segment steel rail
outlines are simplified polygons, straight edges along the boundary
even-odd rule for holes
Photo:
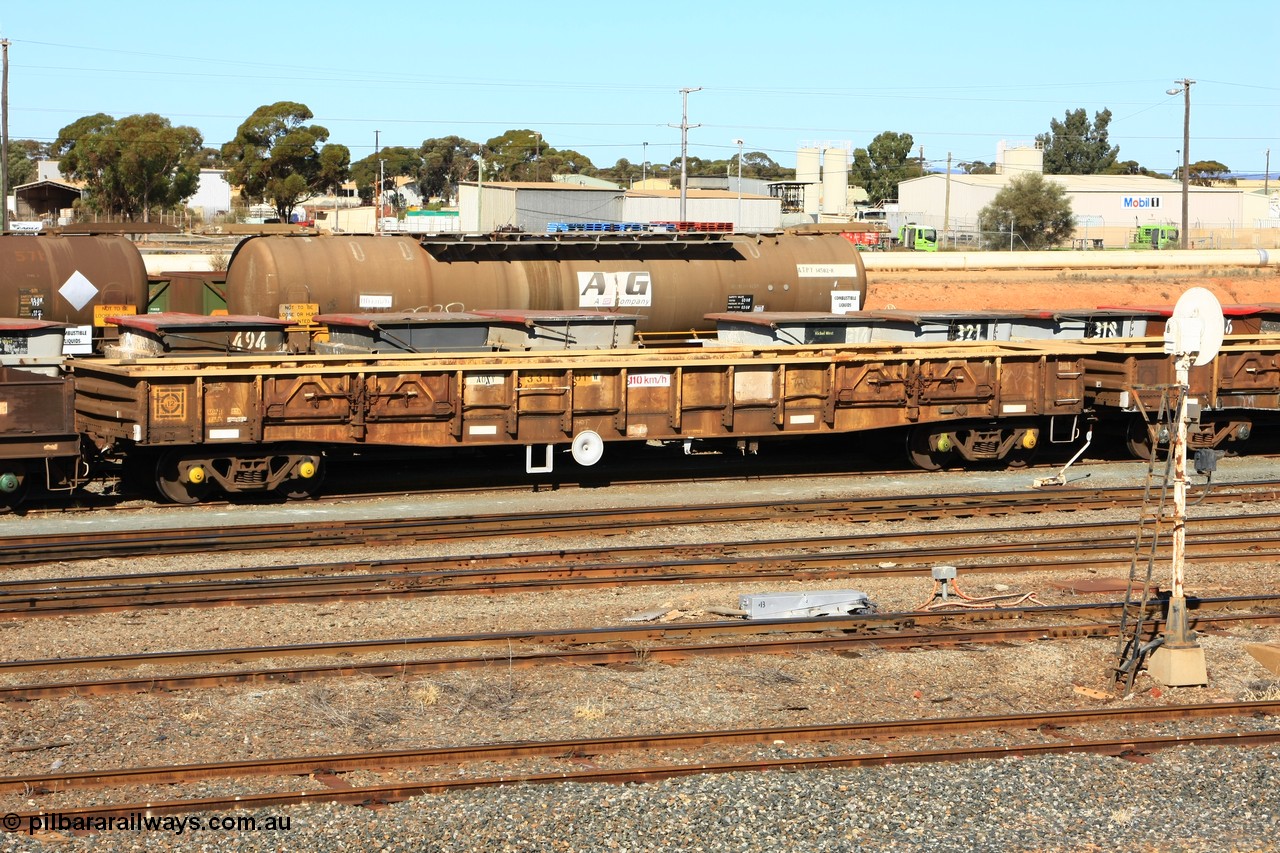
[[[246,810],[313,802],[332,802],[362,805],[386,804],[432,793],[519,784],[609,783],[616,784],[657,781],[664,779],[734,772],[799,771],[931,762],[935,763],[968,760],[997,760],[1077,753],[1116,755],[1143,754],[1169,748],[1195,746],[1245,747],[1280,743],[1280,729],[1197,733],[1115,739],[1025,743],[1013,745],[909,751],[874,752],[781,759],[653,765],[635,768],[579,770],[441,780],[417,783],[400,783],[332,789],[236,795],[224,797],[114,804],[39,812],[14,813],[20,826],[49,813],[73,820],[111,817]]]
[[[66,590],[63,579],[40,582],[57,588],[40,590],[33,581],[11,591],[0,589],[0,616],[15,618],[44,618],[161,608],[200,608],[391,600],[437,595],[494,594],[604,588],[634,585],[716,583],[749,580],[816,580],[919,575],[942,560],[963,561],[965,573],[1016,573],[1036,571],[1065,571],[1129,566],[1133,539],[1111,544],[1098,541],[1041,544],[1040,540],[973,546],[959,546],[768,556],[711,560],[512,568],[503,570],[410,571],[165,583],[148,582],[97,586],[84,582]],[[1280,556],[1279,534],[1255,538],[1237,537],[1207,541],[1187,540],[1187,555],[1223,559],[1260,560]],[[1034,559],[1012,562],[968,559],[976,553],[1019,551],[1033,550]]]
[[[90,770],[58,774],[0,777],[0,793],[42,794],[137,785],[167,785],[226,778],[283,775],[335,774],[376,768],[385,769],[537,758],[576,758],[632,751],[663,750],[688,750],[717,745],[772,744],[782,741],[789,744],[839,740],[900,739],[910,737],[940,737],[985,730],[1037,729],[1167,722],[1234,716],[1280,716],[1280,700],[1142,707],[1098,708],[966,717],[949,717],[744,729],[632,735],[558,741],[517,741],[446,747],[245,760],[208,763]]]
[[[0,545],[0,566],[114,557],[190,553],[469,540],[497,536],[505,537],[546,535],[621,526],[637,528],[817,517],[825,519],[884,521],[1047,511],[1111,509],[1141,505],[1143,488],[1126,488],[1103,491],[1087,490],[853,498],[662,507],[619,508],[546,512],[406,519],[336,520],[228,527],[143,529],[6,538]],[[1280,483],[1270,481],[1215,488],[1204,497],[1209,502],[1260,502],[1280,499]]]
[[[451,570],[517,566],[534,568],[654,565],[654,558],[666,558],[672,565],[695,562],[693,558],[715,558],[718,563],[726,557],[763,552],[783,560],[818,550],[831,554],[830,548],[855,548],[860,559],[881,555],[905,558],[925,550],[940,557],[999,553],[1034,547],[1038,554],[1074,553],[1083,545],[1082,536],[1087,534],[1088,543],[1102,550],[1108,545],[1130,549],[1135,538],[1133,520],[1035,526],[920,530],[904,532],[633,546],[610,546],[607,552],[613,559],[601,563],[601,548],[565,549],[377,560],[344,560],[328,562],[155,572],[138,572],[0,580],[0,596],[40,591],[140,586],[157,588],[169,584],[242,580],[254,581],[296,576],[335,576],[359,573],[427,573]],[[1187,520],[1188,532],[1203,535],[1237,534],[1240,542],[1256,541],[1243,535],[1252,528],[1259,534],[1258,542],[1269,542],[1280,521],[1280,512],[1210,516]],[[912,543],[911,548],[885,548],[884,543]],[[925,544],[935,540],[947,541],[946,547]]]
[[[901,627],[962,615],[949,611],[886,616],[882,626],[899,628],[894,633],[872,632],[866,618],[697,623],[662,628],[596,629],[574,632],[528,632],[505,640],[503,635],[469,635],[437,638],[215,650],[13,662],[0,665],[0,675],[73,669],[124,668],[143,665],[233,661],[310,655],[367,654],[399,650],[493,645],[508,646],[517,640],[565,646],[595,646],[612,643],[614,648],[558,648],[553,651],[261,669],[0,686],[0,701],[31,700],[57,697],[182,690],[245,684],[292,683],[347,676],[392,677],[492,667],[525,668],[549,665],[631,665],[640,662],[678,662],[697,657],[754,654],[796,654],[864,648],[891,649],[957,646],[998,642],[1032,642],[1054,639],[1115,637],[1119,625],[1113,621],[979,629],[909,629]],[[1234,624],[1280,624],[1280,612],[1192,616],[1191,628],[1216,629]],[[674,637],[816,633],[863,631],[853,635],[694,644],[669,644]],[[981,618],[1014,620],[1027,616],[1026,611],[1082,611],[1107,607],[1113,613],[1123,605],[1113,604],[981,611]],[[1274,596],[1221,599],[1220,606],[1227,609],[1276,602]],[[1203,600],[1189,599],[1187,605],[1195,611],[1213,605]],[[1153,631],[1163,623],[1163,617],[1152,615]],[[668,645],[649,645],[664,640]]]

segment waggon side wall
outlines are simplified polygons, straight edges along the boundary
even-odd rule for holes
[[[1244,409],[1280,411],[1280,337],[1227,336],[1217,357],[1207,365],[1191,368],[1188,375],[1188,393],[1206,410]],[[1161,341],[1134,341],[1127,343],[1115,342],[1113,346],[1089,356],[1084,363],[1090,379],[1085,390],[1090,406],[1137,411],[1138,397],[1146,410],[1156,412],[1160,398],[1159,386],[1172,385],[1176,379],[1174,360],[1164,350]]]
[[[66,376],[51,377],[16,368],[0,367],[0,459],[46,459],[76,456],[81,448],[75,429],[74,392],[71,378]]]
[[[1091,346],[975,343],[908,347],[799,347],[442,356],[164,358],[127,362],[104,360],[76,364],[78,426],[103,448],[122,441],[146,445],[232,444],[290,442],[445,447],[565,443],[584,430],[595,430],[605,441],[776,437],[849,432],[971,418],[1019,418],[1080,413],[1084,398],[1082,363]]]

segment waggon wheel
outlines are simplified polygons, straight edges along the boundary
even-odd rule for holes
[[[1026,448],[1016,447],[1007,454],[1004,460],[1006,467],[1010,469],[1020,469],[1025,468],[1031,465],[1038,454],[1038,447]]]
[[[1125,437],[1125,445],[1130,454],[1135,458],[1146,461],[1151,459],[1153,448],[1153,438],[1152,429],[1142,417],[1131,419]]]
[[[305,500],[315,497],[322,487],[325,476],[325,467],[322,457],[317,456],[310,462],[312,474],[308,477],[299,477],[288,480],[277,488],[277,493],[288,500]],[[309,464],[304,460],[303,465]]]
[[[212,491],[212,485],[204,475],[204,469],[197,467],[188,469],[188,476],[184,477],[181,470],[182,457],[176,451],[167,451],[159,457],[156,464],[155,483],[161,497],[169,502],[187,505],[198,503]]]
[[[1039,432],[1035,431],[1033,426],[1027,426],[1021,437],[1007,452],[1003,460],[1006,467],[1010,469],[1021,469],[1030,466],[1038,455],[1039,449]]]
[[[912,464],[921,470],[932,471],[941,470],[949,465],[951,460],[954,456],[954,450],[936,450],[931,447],[930,440],[932,436],[932,429],[923,425],[911,429],[908,434],[907,443],[908,456]]]

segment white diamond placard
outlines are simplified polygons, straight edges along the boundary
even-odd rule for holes
[[[77,270],[67,280],[59,289],[59,294],[78,311],[91,301],[99,292],[89,279]]]

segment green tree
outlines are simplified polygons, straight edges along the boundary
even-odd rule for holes
[[[117,153],[109,143],[109,134],[116,120],[105,112],[81,118],[61,129],[51,148],[51,155],[59,159],[59,168],[64,176],[82,181],[85,185],[85,203],[92,210],[110,215],[125,208],[127,201],[116,167]]]
[[[260,107],[240,125],[235,138],[222,147],[222,154],[229,167],[229,181],[240,186],[246,200],[270,201],[282,221],[288,221],[294,208],[307,197],[332,187],[346,179],[349,172],[350,155],[345,146],[323,145],[330,133],[323,126],[306,124],[313,116],[312,112],[302,103],[281,101]]]
[[[143,221],[148,221],[151,208],[171,209],[194,195],[198,187],[203,138],[197,129],[187,126],[172,127],[168,119],[153,113],[123,117],[116,125],[119,155],[117,167],[128,195],[139,203]]]
[[[480,144],[455,136],[425,139],[419,149],[421,169],[416,179],[424,201],[434,196],[449,199],[457,198],[457,184],[477,174],[474,159],[481,150]]]
[[[201,168],[223,169],[226,168],[226,163],[219,148],[205,146],[201,151],[199,156]]]
[[[1150,170],[1133,160],[1115,162],[1107,171],[1106,174],[1137,175],[1164,178],[1168,176]]]
[[[85,182],[88,204],[93,210],[120,213],[125,219],[149,221],[152,209],[172,209],[194,193],[198,185],[202,139],[198,130],[185,126],[174,127],[167,118],[150,113],[125,117],[117,121],[106,113],[85,117],[63,128],[53,146],[53,152],[59,156],[60,169],[67,177]]]
[[[399,146],[388,146],[380,151],[353,163],[350,170],[351,178],[357,185],[361,199],[371,204],[375,195],[374,190],[381,176],[384,192],[395,192],[398,177],[408,177],[417,182],[423,170],[423,155],[421,149]]]
[[[499,136],[489,139],[484,146],[487,153],[484,157],[485,179],[495,181],[533,181],[535,176],[535,165],[547,147],[541,140],[539,134],[529,129],[512,129]]]
[[[1224,183],[1234,185],[1237,181],[1229,176],[1229,167],[1217,161],[1206,160],[1188,164],[1189,184],[1206,187]],[[1174,177],[1181,181],[1181,166],[1174,171]]]
[[[7,186],[3,188],[3,195],[7,196],[14,187],[33,181],[37,173],[37,161],[47,154],[48,147],[43,143],[33,140],[9,140],[7,168],[6,172]]]
[[[1110,172],[1118,157],[1119,148],[1110,146],[1108,140],[1108,126],[1112,115],[1108,108],[1095,114],[1094,120],[1090,124],[1085,109],[1065,112],[1064,121],[1050,120],[1050,133],[1037,135],[1036,140],[1043,145],[1044,174],[1105,174]]]
[[[850,170],[851,181],[865,189],[871,204],[897,199],[898,185],[903,180],[921,176],[924,171],[919,161],[910,157],[914,142],[911,134],[885,131],[876,136],[866,149],[855,149]]]
[[[1063,186],[1037,173],[1031,173],[1014,177],[979,214],[984,236],[1003,230],[1005,237],[989,236],[987,248],[1001,248],[1011,244],[1010,230],[1015,246],[1034,250],[1060,244],[1069,238],[1074,229],[1074,219],[1070,203]]]
[[[978,160],[969,162],[961,162],[958,164],[961,170],[966,174],[996,174],[995,162],[989,163]]]
[[[745,152],[742,157],[743,163],[742,173],[744,178],[749,177],[767,180],[781,180],[788,176],[794,177],[794,170],[788,170],[783,168],[764,152]],[[736,154],[734,160],[736,165]]]
[[[588,157],[574,150],[557,150],[538,132],[527,129],[512,129],[485,142],[483,147],[485,181],[550,181],[555,174],[578,174],[595,175],[597,171]]]

